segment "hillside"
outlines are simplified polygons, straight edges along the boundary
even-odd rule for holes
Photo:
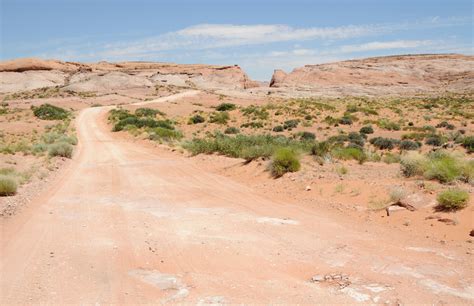
[[[287,74],[280,70],[276,70],[269,85],[278,91],[309,92],[324,95],[400,95],[424,93],[439,93],[447,91],[460,93],[474,90],[474,57],[470,56],[449,54],[451,55],[411,55],[380,57],[345,61],[316,65],[308,65],[298,68]]]

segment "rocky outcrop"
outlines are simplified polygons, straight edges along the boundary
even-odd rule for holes
[[[24,59],[12,60],[0,62],[0,72],[14,72],[37,71],[46,71],[55,70],[65,72],[76,72],[80,70],[91,71],[92,69],[88,66],[84,64],[77,63],[71,62],[65,62],[54,60],[46,60],[31,58],[26,58]]]
[[[51,86],[62,86],[66,90],[78,91],[111,92],[124,89],[152,87],[156,85],[171,85],[185,87],[193,87],[205,89],[222,89],[241,90],[259,86],[259,83],[252,81],[239,66],[191,65],[151,62],[123,62],[117,63],[101,62],[90,64],[34,59],[18,59],[0,63],[0,92],[10,92],[20,90],[28,90]]]
[[[413,55],[380,57],[316,65],[308,65],[294,70],[288,74],[278,70],[273,75],[270,87],[288,91],[303,91],[327,95],[382,95],[393,94],[398,95],[448,91],[453,92],[466,92],[474,90],[474,56],[452,55]]]
[[[272,78],[269,85],[271,87],[278,87],[279,84],[283,84],[284,80],[287,75],[287,73],[282,70],[278,69],[276,70],[275,70],[272,76]]]

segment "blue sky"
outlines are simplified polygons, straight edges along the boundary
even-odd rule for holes
[[[89,62],[104,60],[112,61],[141,60],[183,63],[240,64],[253,79],[268,80],[275,68],[289,71],[298,66],[348,59],[382,55],[416,53],[473,53],[473,9],[471,0],[414,0],[410,1],[374,0],[316,0],[312,1],[294,0],[251,1],[247,0],[177,0],[171,1],[127,0],[1,0],[1,56],[2,60],[24,57],[37,57]]]

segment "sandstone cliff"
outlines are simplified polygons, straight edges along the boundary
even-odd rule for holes
[[[288,74],[278,70],[273,75],[270,87],[279,89],[281,91],[297,91],[333,95],[378,95],[393,94],[398,95],[448,91],[453,92],[466,92],[474,90],[474,56],[452,55],[416,55],[394,56],[371,58],[316,65],[308,65],[294,70]]]

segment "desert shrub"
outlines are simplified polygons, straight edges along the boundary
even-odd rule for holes
[[[440,146],[444,143],[445,139],[440,135],[432,135],[428,137],[427,137],[425,141],[425,144],[433,146]]]
[[[236,105],[232,103],[220,103],[216,108],[217,111],[222,111],[220,112],[234,110],[236,107]]]
[[[394,154],[389,152],[389,153],[384,154],[382,158],[381,157],[382,162],[386,163],[387,164],[399,163],[401,158],[399,154]]]
[[[454,125],[447,122],[447,121],[443,121],[436,125],[436,128],[445,128],[449,130],[451,130],[455,129],[455,126]]]
[[[232,157],[244,158],[248,161],[261,157],[266,158],[272,156],[277,149],[283,147],[289,147],[295,150],[302,151],[310,151],[310,144],[290,139],[282,136],[262,135],[243,135],[239,134],[234,137],[221,134],[217,134],[215,137],[211,137],[200,139],[194,139],[183,144],[183,147],[189,151],[194,155],[201,154],[211,154],[215,152]]]
[[[316,138],[315,134],[310,132],[305,131],[300,133],[299,132],[299,136],[300,140],[305,141],[314,141]]]
[[[36,117],[43,120],[62,120],[67,119],[70,113],[66,110],[62,108],[48,104],[44,104],[38,107],[32,107],[33,112]]]
[[[48,153],[50,157],[60,156],[61,157],[71,158],[72,157],[73,147],[71,144],[64,142],[58,142],[50,145],[48,149]]]
[[[227,134],[236,134],[240,133],[240,130],[238,128],[234,127],[229,127],[225,129],[224,133]]]
[[[151,129],[148,131],[150,140],[167,140],[165,141],[177,140],[182,139],[183,135],[180,131],[174,130],[169,129],[161,127],[158,127]]]
[[[210,120],[208,120],[212,123],[222,124],[226,124],[230,118],[229,114],[227,112],[223,111],[224,112],[220,112],[211,114]]]
[[[275,132],[280,132],[284,131],[284,129],[282,125],[279,125],[275,126],[272,130]]]
[[[413,133],[404,134],[401,136],[402,140],[411,139],[411,140],[422,141],[427,135],[426,133],[422,133],[412,132]]]
[[[402,140],[399,145],[399,148],[402,150],[415,150],[419,149],[421,145],[420,144],[419,142],[415,142],[410,140]]]
[[[380,119],[377,124],[380,128],[387,130],[392,130],[397,131],[401,129],[400,125],[398,123],[390,121],[386,119]]]
[[[202,116],[198,114],[195,115],[191,117],[190,118],[188,122],[190,124],[196,124],[203,123],[205,122],[205,118]]]
[[[279,148],[274,154],[270,166],[271,172],[274,177],[280,177],[284,174],[288,172],[295,172],[299,170],[301,166],[298,155],[295,151],[290,148]]]
[[[365,162],[367,159],[367,157],[362,149],[357,147],[335,147],[331,152],[331,154],[334,158],[342,160],[352,160],[350,159],[356,160],[361,164]]]
[[[463,138],[462,137],[462,142],[461,142],[463,147],[467,149],[468,153],[473,153],[474,151],[474,136],[467,136]]]
[[[384,150],[392,150],[399,142],[400,141],[392,138],[377,137],[370,139],[370,143],[379,149]]]
[[[334,144],[338,144],[342,145],[345,142],[349,141],[348,135],[346,134],[338,134],[340,135],[335,135],[328,138],[327,141],[330,143]]]
[[[158,110],[149,108],[139,108],[135,110],[135,115],[138,117],[156,117],[157,114],[164,115],[165,115],[164,113]]]
[[[323,157],[324,157],[330,153],[332,147],[330,143],[326,141],[321,141],[323,142],[319,142],[313,145],[311,149],[311,154],[316,156]]]
[[[16,193],[18,186],[17,182],[14,177],[10,176],[11,175],[0,174],[0,196],[6,196],[13,195]]]
[[[328,116],[325,117],[323,121],[327,124],[330,125],[334,125],[338,124],[338,119],[337,119],[333,117],[328,115]]]
[[[255,129],[260,128],[261,128],[265,125],[261,122],[257,121],[251,121],[253,122],[248,122],[241,125],[241,128],[253,128]]]
[[[406,154],[401,156],[400,161],[400,165],[402,174],[407,177],[420,176],[424,173],[427,160],[425,156],[417,152],[409,152]]]
[[[174,129],[173,123],[169,120],[158,120],[149,117],[139,118],[135,116],[131,115],[119,120],[114,126],[113,131],[122,131],[126,125],[133,125],[139,128],[154,128],[159,127],[172,130]]]
[[[314,119],[313,118],[313,116],[311,115],[305,115],[304,119],[309,121],[310,120]]]
[[[429,162],[427,163],[426,168],[424,175],[427,179],[434,179],[438,180],[442,183],[448,183],[460,178],[462,173],[462,165],[456,159],[451,156],[447,154],[429,158]]]
[[[112,121],[118,121],[126,118],[127,117],[131,116],[130,112],[128,110],[117,108],[119,109],[114,109],[110,110],[109,114],[108,119]]]
[[[290,130],[297,127],[299,123],[299,120],[295,119],[290,119],[292,120],[288,120],[284,122],[283,127],[284,129],[288,129]]]
[[[361,128],[359,132],[362,134],[373,134],[374,132],[373,127],[369,125],[367,126],[365,126]]]
[[[240,110],[245,116],[251,117],[254,119],[264,120],[268,119],[269,115],[268,111],[265,109],[264,108],[252,105],[251,105]]]
[[[445,210],[449,211],[462,209],[462,208],[466,207],[469,201],[469,194],[467,191],[457,188],[453,188],[444,191],[440,193],[437,197],[438,206],[437,208],[441,210]]]
[[[352,118],[347,116],[344,116],[340,118],[338,122],[340,124],[347,125],[351,125],[353,124],[353,120]]]
[[[45,152],[48,150],[48,145],[44,143],[37,143],[32,146],[32,152],[33,154],[37,154]]]
[[[363,147],[365,143],[365,134],[361,134],[356,132],[350,132],[348,135],[348,139],[351,144],[354,144],[358,146]]]

